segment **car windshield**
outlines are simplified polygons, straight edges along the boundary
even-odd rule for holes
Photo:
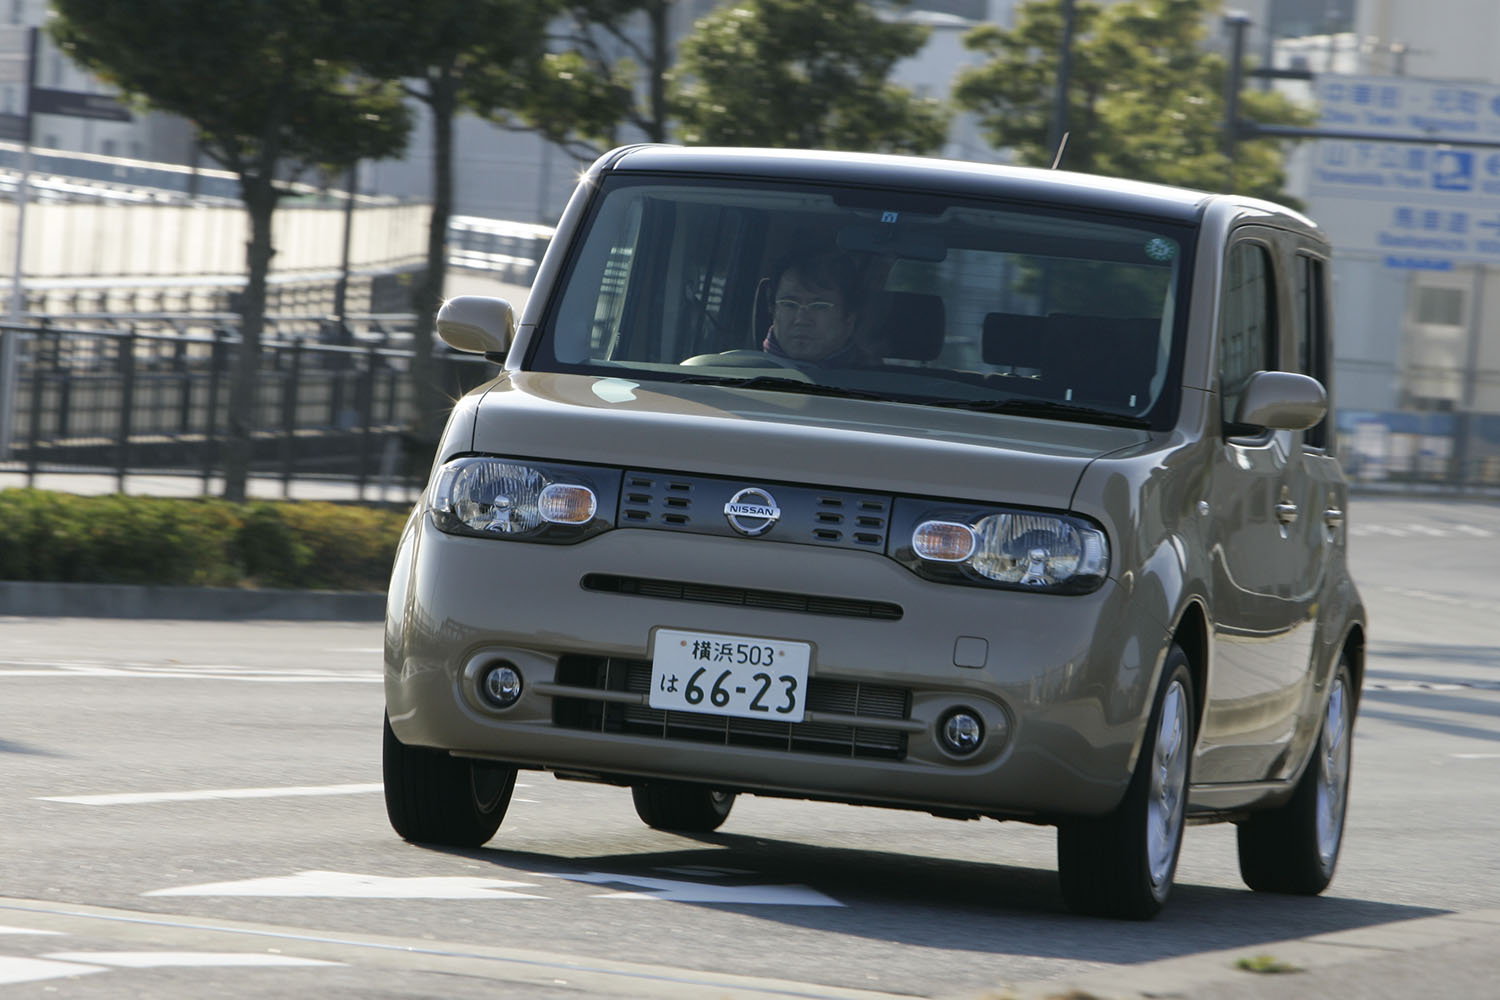
[[[1192,228],[1172,220],[1078,212],[1021,203],[934,197],[931,193],[831,187],[809,184],[617,176],[607,179],[586,222],[586,233],[568,265],[564,293],[545,317],[525,368],[653,381],[716,383],[771,392],[807,393],[1140,426],[1166,426],[1174,414]]]

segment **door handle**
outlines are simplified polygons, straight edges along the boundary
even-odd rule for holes
[[[1342,526],[1345,518],[1344,510],[1334,507],[1330,507],[1324,511],[1324,520],[1327,527],[1331,530],[1335,530]]]
[[[1284,525],[1289,525],[1293,523],[1297,520],[1299,513],[1299,509],[1297,505],[1289,501],[1284,500],[1277,504],[1275,509],[1277,518],[1280,523]]]

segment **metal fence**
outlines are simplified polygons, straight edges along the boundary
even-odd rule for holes
[[[0,327],[0,355],[13,351],[14,386],[0,389],[0,407],[7,408],[11,446],[0,467],[29,475],[57,471],[109,473],[119,477],[146,472],[200,477],[207,493],[211,482],[222,475],[230,380],[240,349],[240,338],[230,323],[163,331],[150,325],[82,330],[44,324],[38,327]],[[420,481],[430,460],[409,437],[412,409],[409,348],[389,346],[389,340],[341,335],[332,343],[270,331],[263,342],[259,384],[253,408],[251,475],[293,479],[327,478],[356,483],[361,498],[367,485]],[[476,356],[443,355],[438,363],[447,390],[456,394],[491,376],[495,370]]]
[[[128,474],[170,474],[200,478],[205,494],[222,474],[230,379],[240,347],[233,314],[78,316],[37,326],[0,326],[0,376],[11,353],[13,385],[0,385],[0,446],[9,434],[9,453],[0,452],[0,470],[12,473],[89,472],[118,476],[121,490]],[[359,316],[343,327],[305,316],[268,317],[254,417],[251,475],[291,481],[323,479],[352,484],[361,498],[367,488],[418,487],[432,457],[408,433],[412,418],[410,315]],[[1340,457],[1352,482],[1425,488],[1500,490],[1500,414],[1344,411],[1337,415]],[[437,367],[445,390],[454,398],[493,375],[494,368],[478,357],[440,350]]]

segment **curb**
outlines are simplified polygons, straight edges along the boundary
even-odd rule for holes
[[[292,620],[381,621],[385,615],[386,595],[382,592],[267,590],[104,584],[0,581],[0,616],[175,619],[192,620]]]

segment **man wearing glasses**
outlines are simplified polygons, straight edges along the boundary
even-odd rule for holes
[[[771,275],[772,301],[772,323],[763,345],[768,353],[798,361],[837,366],[856,366],[869,361],[853,337],[859,318],[850,305],[860,285],[858,272],[846,256],[827,252],[802,252],[783,259]]]

